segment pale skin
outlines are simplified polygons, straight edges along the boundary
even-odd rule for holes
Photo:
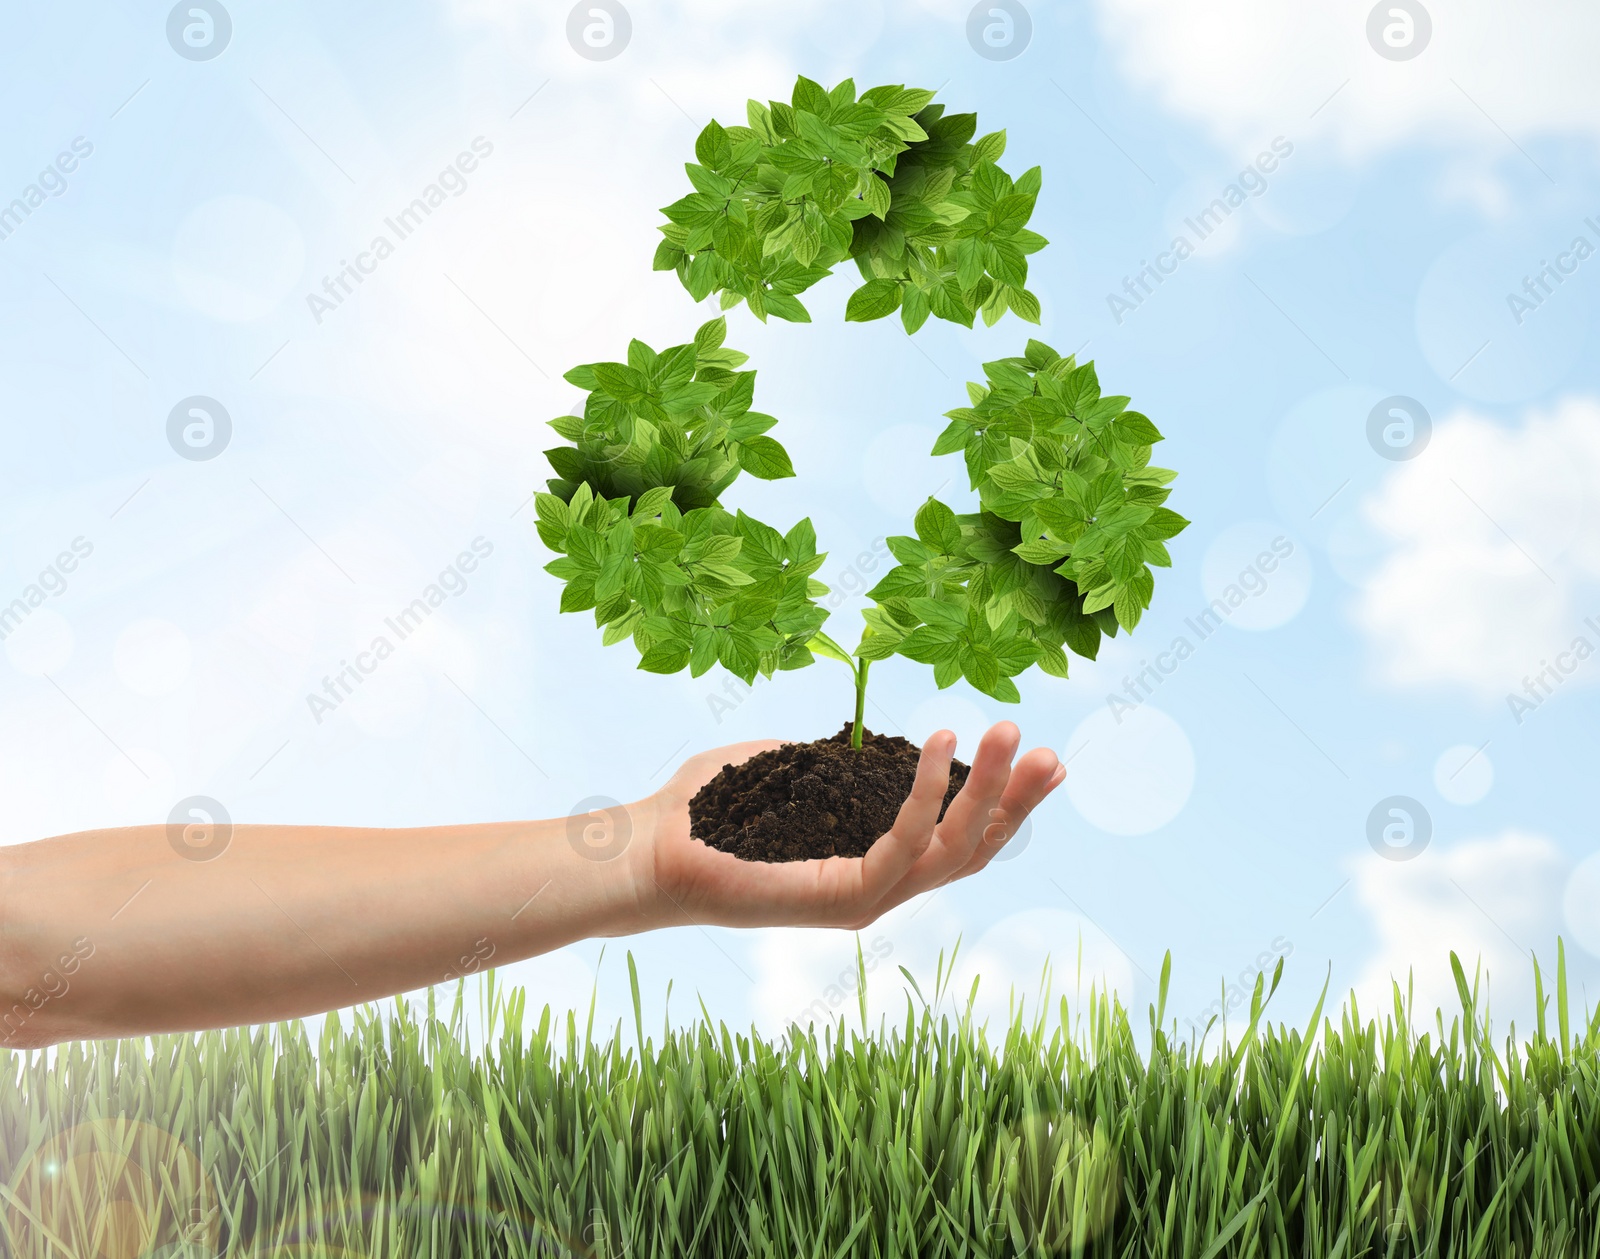
[[[236,824],[225,848],[207,861],[177,851],[164,824],[85,832],[0,849],[0,1047],[33,1048],[60,1042],[254,1024],[307,1016],[429,986],[476,968],[488,947],[497,966],[590,938],[625,936],[677,925],[863,927],[908,899],[981,870],[1066,774],[1054,753],[1039,747],[1017,758],[1021,735],[1014,724],[1001,721],[980,740],[968,782],[940,820],[956,736],[939,730],[923,745],[915,783],[892,828],[861,858],[771,864],[744,862],[690,838],[688,802],[721,768],[781,744],[749,741],[693,756],[659,791],[626,807],[626,824],[611,810],[612,838],[631,830],[616,856],[599,861],[568,819],[398,829]]]

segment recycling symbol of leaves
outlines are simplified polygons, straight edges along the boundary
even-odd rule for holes
[[[1175,473],[1149,463],[1161,432],[1123,396],[1102,394],[1095,368],[1031,339],[1023,355],[986,363],[984,384],[968,384],[969,405],[952,410],[932,453],[962,455],[979,510],[961,514],[931,497],[914,516],[915,535],[887,539],[897,564],[870,592],[861,641],[852,653],[823,632],[825,586],[814,575],[825,561],[809,519],[783,533],[718,500],[742,471],[766,481],[795,475],[769,415],[752,410],[756,372],[742,369],[748,356],[725,347],[725,319],[705,323],[690,342],[658,351],[634,339],[625,360],[575,366],[564,378],[587,393],[582,412],[550,421],[567,444],[546,452],[556,475],[536,498],[540,538],[558,556],[546,569],[564,582],[562,612],[592,611],[607,645],[632,637],[645,671],[701,675],[717,663],[747,682],[827,656],[857,668],[898,654],[931,666],[940,689],[961,680],[1006,703],[1021,699],[1013,678],[1032,666],[1065,678],[1069,652],[1093,660],[1102,636],[1133,629],[1152,601],[1155,568],[1171,565],[1166,543],[1189,523],[1165,505]],[[864,279],[848,300],[847,320],[871,320],[899,311],[909,333],[932,315],[970,327],[979,311],[990,324],[1008,310],[1037,323],[1038,301],[1026,286],[1028,256],[1047,242],[1026,228],[1042,181],[1037,167],[1014,180],[995,164],[1006,146],[1003,131],[973,141],[975,115],[945,115],[931,92],[888,85],[857,95],[849,79],[829,92],[802,76],[789,102],[750,103],[748,127],[706,126],[687,169],[695,191],[668,208],[656,269],[674,269],[697,301],[718,290],[724,310],[743,300],[758,318],[810,319],[797,296],[850,257]]]

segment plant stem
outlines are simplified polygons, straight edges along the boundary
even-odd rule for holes
[[[856,691],[854,723],[851,740],[851,748],[856,749],[862,748],[864,705],[868,672],[870,660],[860,658],[856,672]]]
[[[819,630],[807,645],[813,653],[840,661],[850,668],[854,676],[856,694],[854,722],[852,730],[851,747],[857,749],[862,747],[864,707],[867,678],[870,663],[867,659],[854,657],[839,644],[826,634]]]

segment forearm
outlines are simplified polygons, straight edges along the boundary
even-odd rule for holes
[[[86,832],[5,849],[0,870],[0,1045],[19,1047],[57,1041],[277,1021],[380,998],[564,946],[581,938],[646,930],[628,857],[598,862],[574,850],[565,820],[390,830],[267,825],[235,826],[226,849],[210,860],[192,860],[176,852],[164,825]]]

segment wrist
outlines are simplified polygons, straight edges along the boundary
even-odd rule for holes
[[[588,880],[600,912],[595,935],[615,937],[641,933],[663,925],[659,911],[661,897],[656,877],[655,834],[661,810],[655,795],[626,804],[603,807],[565,820],[566,840],[579,876]]]

